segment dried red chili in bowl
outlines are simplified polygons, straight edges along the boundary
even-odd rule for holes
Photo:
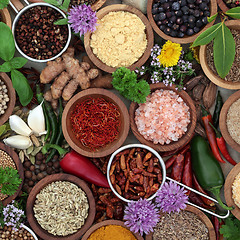
[[[149,147],[145,145],[139,144],[131,144],[121,148],[114,152],[110,158],[107,169],[107,176],[109,184],[111,188],[115,195],[125,202],[129,202],[132,200],[138,200],[141,198],[145,198],[150,200],[154,198],[158,189],[161,188],[162,184],[165,182],[166,174],[165,164],[160,156],[156,151]]]

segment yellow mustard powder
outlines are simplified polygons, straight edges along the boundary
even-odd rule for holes
[[[145,31],[145,26],[140,18],[136,15],[128,12],[122,11],[118,11],[116,12],[111,12],[106,15],[101,19],[97,20],[98,26],[97,24],[96,30],[91,36],[90,45],[92,49],[94,54],[103,62],[107,65],[113,67],[127,67],[131,65],[139,59],[143,54],[147,46],[147,39]]]
[[[135,236],[127,229],[121,226],[117,225],[106,225],[108,226],[104,226],[98,229],[94,232],[92,233],[88,239],[89,240],[136,240]]]

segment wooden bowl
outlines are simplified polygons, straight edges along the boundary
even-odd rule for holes
[[[14,195],[8,197],[1,201],[4,207],[17,197],[22,187],[24,179],[24,174],[22,162],[20,160],[17,154],[13,149],[6,145],[0,142],[0,149],[6,152],[13,160],[16,166],[16,168],[18,171],[19,175],[22,180],[22,182],[19,186],[17,190]]]
[[[0,115],[0,125],[4,124],[9,118],[13,111],[15,104],[16,100],[16,96],[15,89],[13,87],[11,79],[10,79],[6,73],[2,72],[0,72],[0,79],[4,81],[6,85],[8,90],[9,102],[7,104],[7,108],[4,114],[2,115]]]
[[[92,224],[94,220],[95,216],[96,209],[95,206],[95,201],[93,195],[86,182],[77,177],[74,176],[69,174],[59,173],[60,174],[56,174],[50,175],[44,178],[35,185],[32,190],[28,197],[27,202],[26,211],[27,219],[31,227],[36,234],[42,238],[46,240],[78,240],[88,229]],[[89,205],[89,211],[87,219],[86,219],[84,224],[76,233],[63,237],[59,236],[55,236],[51,234],[47,231],[41,227],[34,216],[33,207],[36,199],[36,195],[45,187],[49,184],[56,181],[68,181],[73,183],[80,187],[86,194],[88,199]]]
[[[91,7],[93,11],[97,11],[98,9],[102,7],[102,5],[107,1],[105,0],[98,0],[98,1],[94,3]],[[33,3],[40,2],[45,2],[42,0],[28,0]]]
[[[122,4],[114,4],[103,8],[97,12],[97,15],[98,19],[101,19],[110,12],[125,11],[132,13],[138,16],[142,21],[146,27],[146,30],[145,30],[147,38],[148,44],[147,42],[147,47],[145,51],[141,57],[139,58],[137,62],[128,67],[130,70],[134,70],[138,67],[140,67],[146,62],[149,57],[151,53],[151,50],[153,46],[154,38],[152,28],[148,20],[144,14],[139,10],[131,6]],[[84,44],[87,54],[93,63],[99,68],[106,72],[113,73],[117,68],[112,67],[107,65],[100,60],[95,54],[94,55],[91,46],[90,48],[90,43],[91,33],[89,32],[84,35]]]
[[[212,22],[207,24],[201,31],[191,36],[187,36],[187,35],[182,38],[172,37],[168,35],[167,35],[162,31],[159,28],[155,22],[152,15],[152,6],[155,0],[148,0],[147,7],[147,15],[151,25],[156,33],[161,37],[166,40],[169,40],[176,43],[183,44],[190,43],[194,41],[198,36],[208,28],[212,26],[215,21]],[[211,4],[210,9],[210,16],[212,16],[217,13],[217,4],[216,0],[211,0],[210,3]]]
[[[224,104],[221,110],[219,120],[219,126],[223,137],[228,144],[234,149],[239,152],[240,152],[240,145],[233,139],[229,133],[227,126],[227,122],[226,124],[227,118],[227,114],[229,109],[232,104],[240,98],[240,90],[230,96]]]
[[[217,0],[217,3],[220,9],[224,12],[228,11],[229,9],[223,0]]]
[[[3,8],[5,9],[0,9],[0,14],[2,21],[3,22],[10,27],[11,30],[12,24],[11,18],[9,12],[7,8]]]
[[[209,240],[216,240],[216,235],[215,230],[209,218],[200,210],[192,206],[188,205],[187,206],[184,210],[184,211],[188,211],[193,213],[197,215],[206,226],[208,228],[209,234]],[[145,239],[148,240],[153,240],[153,233],[151,233],[147,235]]]
[[[203,70],[207,77],[214,83],[219,86],[223,88],[230,89],[240,89],[240,82],[236,82],[226,81],[213,73],[213,72],[208,65],[206,56],[207,52],[207,45],[202,45],[204,46],[200,46],[200,50],[199,54],[200,58],[200,63]],[[240,30],[240,20],[228,20],[230,21],[225,21],[226,26],[231,29],[233,29]]]
[[[125,225],[123,221],[115,220],[108,220],[101,222],[94,225],[86,232],[82,238],[82,240],[87,240],[93,232],[100,228],[101,227],[111,225],[116,225],[121,226],[129,230],[129,231],[131,230],[127,227]],[[144,238],[137,233],[131,232],[135,237],[138,240],[144,240]]]
[[[235,203],[232,197],[232,186],[236,176],[240,173],[240,163],[238,163],[238,164],[234,166],[227,176],[224,186],[224,194],[226,202],[229,207],[234,206],[234,209],[231,211],[234,216],[239,220],[240,220],[240,209]]]
[[[182,90],[180,91],[176,90],[176,86],[166,86],[162,83],[159,83],[155,84],[150,84],[151,92],[153,92],[158,89],[171,90],[177,93],[184,101],[188,106],[189,107],[190,115],[190,122],[188,126],[187,131],[178,141],[167,144],[162,145],[160,144],[155,144],[151,141],[146,140],[140,133],[137,128],[135,121],[135,112],[139,105],[137,103],[133,102],[131,103],[129,111],[131,128],[135,136],[141,143],[149,146],[156,150],[156,151],[165,152],[171,151],[179,148],[179,149],[186,145],[188,143],[189,143],[194,134],[194,130],[196,126],[196,121],[197,119],[196,114],[196,110],[193,102],[189,95],[184,91]]]
[[[63,133],[66,140],[71,147],[77,152],[85,156],[94,158],[95,157],[101,157],[106,156],[110,154],[120,147],[124,142],[127,136],[129,131],[130,123],[128,111],[124,103],[113,93],[107,90],[100,88],[91,88],[93,89],[88,89],[80,92],[73,97],[67,104],[64,110],[62,118],[62,123]],[[104,147],[100,148],[95,151],[93,151],[87,147],[82,144],[76,137],[72,130],[72,126],[70,121],[70,117],[72,112],[77,104],[90,97],[101,97],[108,101],[113,102],[118,108],[121,114],[120,119],[121,123],[121,127],[119,135],[117,139],[111,143],[108,144]]]

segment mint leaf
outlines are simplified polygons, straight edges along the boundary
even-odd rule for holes
[[[69,7],[71,0],[64,0],[63,4],[62,2],[62,7],[67,11]]]
[[[0,72],[10,72],[12,68],[10,62],[5,62],[1,65],[0,66]]]
[[[240,7],[234,7],[236,8],[232,8],[226,12],[224,13],[227,15],[232,17],[233,18],[240,19]]]
[[[18,69],[23,67],[28,61],[28,60],[22,57],[13,57],[15,58],[11,59],[10,63],[13,69]]]
[[[9,4],[9,0],[1,0],[0,3],[0,9],[6,8],[8,5]]]
[[[64,19],[60,19],[54,22],[54,25],[64,25],[68,24],[68,19],[66,18],[62,18]]]

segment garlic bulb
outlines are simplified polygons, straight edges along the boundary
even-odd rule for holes
[[[45,120],[42,105],[43,101],[42,103],[29,112],[29,115],[27,120],[28,122],[29,127],[33,130],[34,134],[40,136],[47,133],[47,131],[45,129]]]
[[[10,128],[17,133],[24,136],[30,136],[32,133],[32,131],[27,125],[19,116],[15,115],[11,115],[9,118],[9,120]]]
[[[25,136],[17,135],[16,135],[3,139],[3,142],[7,145],[11,147],[24,150],[25,149],[29,148],[32,144],[32,142],[29,137]]]

